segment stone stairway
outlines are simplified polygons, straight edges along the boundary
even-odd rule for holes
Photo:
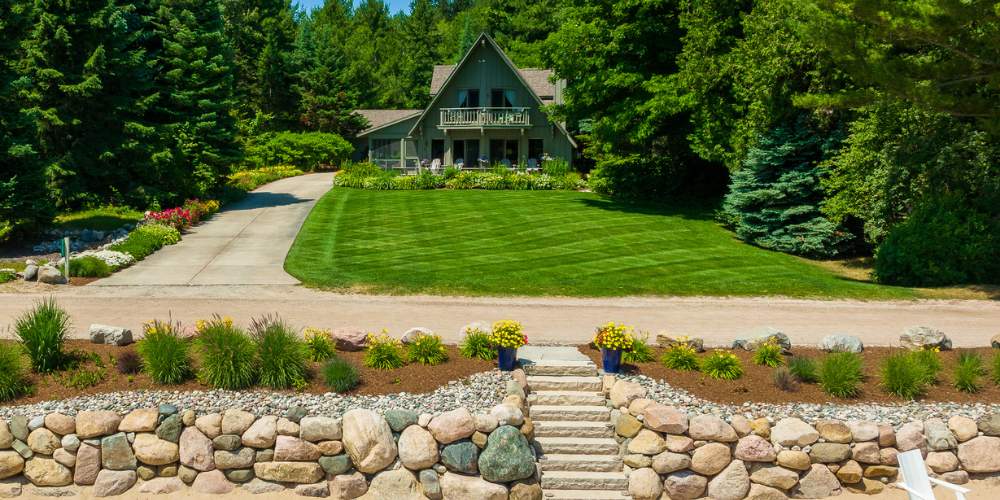
[[[562,500],[579,499],[626,499],[627,479],[624,473],[620,446],[615,437],[601,379],[593,362],[574,349],[536,347],[519,357],[530,391],[528,397],[529,413],[535,427],[534,445],[539,454],[542,486],[545,498]],[[545,355],[544,349],[558,349]]]

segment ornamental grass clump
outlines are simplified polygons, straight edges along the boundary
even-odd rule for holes
[[[828,394],[836,397],[847,398],[857,396],[860,392],[860,384],[863,378],[862,371],[862,361],[859,355],[849,352],[840,352],[827,355],[819,364],[818,381],[821,388]]]
[[[360,377],[357,368],[347,361],[336,356],[334,356],[327,361],[322,370],[323,378],[326,385],[335,392],[342,393],[350,390],[356,387],[360,381]]]
[[[670,369],[689,371],[697,371],[699,368],[699,364],[696,350],[685,342],[677,342],[667,348],[661,358],[661,363],[666,367]]]
[[[925,393],[928,385],[926,369],[920,365],[918,357],[906,352],[901,352],[889,356],[883,362],[881,368],[881,385],[887,393],[906,399],[912,400]]]
[[[53,298],[47,298],[39,302],[30,310],[23,314],[16,320],[14,330],[21,343],[23,349],[30,359],[32,369],[38,373],[49,373],[62,367],[66,360],[66,355],[63,349],[70,326],[70,319],[68,314],[59,306]]]
[[[471,329],[466,331],[465,336],[459,346],[459,351],[462,356],[467,358],[484,360],[489,361],[497,358],[497,352],[490,342],[490,337],[488,333],[478,329]]]
[[[788,362],[788,368],[790,372],[799,382],[806,383],[816,383],[818,380],[818,369],[815,360],[811,358],[793,356]]]
[[[776,342],[772,340],[769,340],[760,344],[755,351],[752,357],[752,362],[757,365],[762,366],[767,366],[773,368],[780,366],[784,364],[784,358],[782,352],[783,348]]]
[[[79,277],[90,277],[103,278],[111,275],[113,270],[106,262],[94,256],[89,255],[81,257],[70,259],[70,276]]]
[[[791,372],[788,367],[783,366],[779,366],[772,372],[772,380],[775,386],[781,390],[787,392],[791,392],[797,389],[797,384],[796,377]]]
[[[405,363],[403,352],[398,340],[390,337],[384,332],[378,336],[372,335],[368,335],[368,345],[363,360],[364,365],[370,368],[381,370],[388,370],[402,367]]]
[[[939,356],[940,348],[936,347],[925,347],[911,352],[910,354],[918,365],[923,368],[924,376],[924,382],[929,385],[938,383],[939,374],[942,369],[942,363]]]
[[[201,382],[214,388],[234,390],[250,387],[254,383],[258,368],[257,347],[251,338],[241,329],[233,324],[232,319],[215,316],[211,320],[199,321],[195,343],[199,356],[199,369],[198,376]]]
[[[742,365],[738,357],[734,354],[720,350],[716,350],[701,361],[701,371],[710,377],[715,379],[726,380],[735,380],[740,378],[743,374]]]
[[[992,379],[995,384],[1000,385],[1000,353],[996,353],[993,357],[991,361],[992,374]]]
[[[0,346],[0,401],[10,401],[30,391],[30,385],[26,377],[25,369],[21,354],[21,350],[16,345],[8,343],[2,343]]]
[[[973,393],[978,392],[981,388],[981,384],[980,380],[985,371],[982,359],[977,353],[966,352],[959,355],[955,369],[955,380],[954,385],[958,390],[968,393]]]
[[[191,364],[189,354],[189,343],[179,335],[181,329],[179,324],[155,320],[144,325],[144,338],[137,343],[136,350],[142,361],[142,370],[146,372],[155,383],[162,384],[178,384],[186,380],[191,372]]]
[[[501,320],[492,324],[492,332],[489,337],[489,341],[493,346],[512,349],[517,349],[528,343],[528,338],[523,332],[523,327],[519,322],[511,320]]]
[[[433,334],[418,334],[407,346],[407,357],[410,362],[414,362],[426,365],[438,365],[448,360],[448,356],[447,351],[439,335]]]
[[[649,335],[648,333],[644,333],[641,339],[635,337],[631,350],[623,352],[622,360],[627,363],[645,363],[654,361],[655,357],[651,348],[647,343]]]
[[[295,329],[276,316],[269,315],[251,320],[250,333],[257,347],[258,359],[258,381],[261,385],[274,389],[302,388],[306,385],[308,352],[304,342],[299,337]]]
[[[635,342],[632,327],[621,324],[617,324],[612,321],[602,326],[598,327],[593,340],[593,344],[598,348],[608,350],[618,350],[626,352],[632,349]]]
[[[334,342],[330,331],[309,327],[303,331],[303,335],[309,359],[314,362],[320,362],[325,361],[333,357],[336,351]]]

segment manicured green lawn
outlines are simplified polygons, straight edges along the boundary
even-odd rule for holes
[[[308,285],[332,289],[399,294],[622,296],[631,295],[783,295],[800,297],[911,298],[917,293],[908,288],[887,287],[845,279],[806,260],[746,245],[713,221],[711,209],[622,204],[590,193],[538,191],[374,191],[334,188],[313,208],[285,262],[286,270]]]
[[[107,206],[99,208],[83,210],[61,214],[55,218],[55,227],[62,229],[89,229],[105,231],[111,231],[119,228],[127,224],[137,222],[143,218],[143,213],[126,207]]]

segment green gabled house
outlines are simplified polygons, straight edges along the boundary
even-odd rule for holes
[[[480,35],[457,65],[435,65],[430,88],[431,102],[425,109],[391,110],[364,109],[355,111],[368,120],[369,126],[357,136],[355,160],[367,159],[385,168],[415,171],[421,166],[435,168],[452,165],[468,169],[498,164],[527,169],[539,168],[545,157],[563,159],[572,162],[576,149],[576,144],[563,125],[550,120],[541,106],[561,103],[564,82],[552,82],[552,70],[517,68],[490,36],[484,33]]]

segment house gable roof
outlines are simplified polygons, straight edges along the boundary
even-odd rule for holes
[[[369,126],[358,134],[359,137],[418,116],[421,114],[422,110],[418,109],[359,109],[354,111],[363,117],[369,122]]]
[[[539,106],[547,105],[526,79],[522,73],[514,64],[505,53],[487,33],[483,32],[471,46],[459,62],[448,75],[438,88],[431,101],[421,113],[408,134],[412,136],[429,111],[436,103],[442,94],[441,90],[447,87],[449,83],[459,71],[469,60],[476,47],[485,41],[493,48],[502,60],[514,74],[523,86],[529,90],[529,94],[533,97]],[[562,124],[556,122],[552,122],[566,137],[574,147],[578,145]],[[550,71],[548,70],[529,70],[533,71]],[[538,74],[532,76],[538,79]],[[438,70],[436,65],[435,74]]]
[[[555,85],[549,81],[554,71],[548,69],[520,68],[517,70],[521,77],[534,92],[544,101],[548,103],[554,99],[555,93]],[[454,71],[457,65],[434,65],[430,87],[430,95],[434,96],[439,93],[445,82]]]

